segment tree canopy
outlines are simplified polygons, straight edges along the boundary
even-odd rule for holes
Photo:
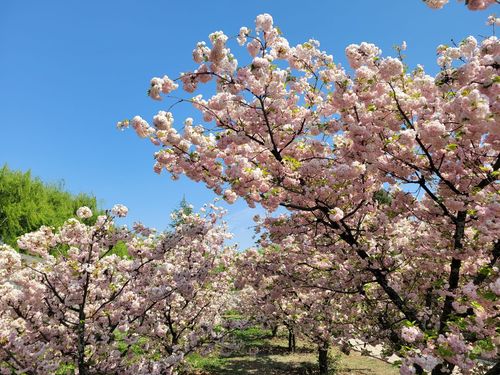
[[[12,170],[6,165],[0,169],[0,242],[15,246],[17,237],[25,233],[36,230],[42,225],[53,226],[60,226],[69,217],[73,216],[78,208],[82,206],[88,206],[94,213],[98,214],[96,197],[88,194],[72,194],[64,190],[63,183],[53,184],[45,183],[38,178],[32,176],[30,171],[25,172]]]
[[[438,75],[429,76],[421,65],[411,70],[404,61],[405,43],[396,47],[397,57],[385,57],[376,45],[364,42],[347,46],[345,52],[350,68],[345,68],[319,47],[321,43],[311,39],[293,47],[267,13],[256,17],[254,30],[242,26],[236,39],[242,49],[233,48],[234,38],[219,30],[209,35],[209,42],[199,42],[192,52],[195,70],[186,70],[176,78],[152,77],[148,94],[153,99],[170,98],[175,104],[190,103],[203,123],[195,124],[193,118],[185,118],[183,129],[174,127],[174,114],[161,109],[150,124],[140,116],[118,123],[119,129],[131,125],[138,135],[158,146],[154,171],[160,173],[165,169],[176,179],[182,175],[204,184],[231,204],[240,196],[251,208],[260,205],[269,215],[256,220],[261,231],[260,246],[272,249],[261,257],[249,253],[252,275],[261,263],[265,273],[241,282],[259,291],[277,282],[279,289],[293,292],[281,297],[295,310],[284,314],[300,316],[303,327],[314,319],[313,330],[302,330],[317,339],[324,354],[329,339],[340,345],[347,337],[381,344],[402,358],[401,374],[448,374],[456,368],[467,374],[478,365],[478,358],[498,358],[498,315],[500,240],[500,136],[498,99],[500,42],[494,35],[479,41],[471,35],[455,46],[437,46]],[[339,314],[347,324],[330,325],[326,314]],[[287,209],[287,213],[271,216],[278,207]],[[212,81],[212,91],[198,89]],[[283,254],[276,258],[273,249],[280,249]],[[491,373],[500,367],[498,360]],[[314,290],[314,299],[307,297]]]

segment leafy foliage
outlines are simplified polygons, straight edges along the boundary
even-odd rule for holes
[[[97,207],[97,201],[94,196],[83,194],[73,195],[63,189],[63,184],[47,184],[32,176],[30,171],[24,172],[11,170],[5,165],[0,171],[0,241],[15,247],[17,237],[25,233],[36,230],[42,225],[53,226],[60,226],[69,217],[73,216],[78,208],[82,206],[87,206],[93,211],[95,216],[89,219],[89,222],[95,222],[94,218],[99,214]]]

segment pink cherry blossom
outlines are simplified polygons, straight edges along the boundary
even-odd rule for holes
[[[118,204],[114,205],[111,211],[113,215],[115,215],[118,217],[123,217],[127,216],[128,212],[128,208],[125,206],[121,204]]]
[[[341,220],[344,216],[344,213],[340,208],[336,207],[329,211],[329,218],[333,221],[337,221]]]
[[[426,4],[430,7],[434,9],[439,9],[441,8],[449,2],[449,0],[424,0]]]
[[[496,0],[466,0],[465,3],[470,10],[482,10],[494,4],[496,4],[499,2]],[[448,0],[422,0],[431,8],[436,9],[440,9],[450,1]],[[462,1],[464,0],[457,0]]]
[[[76,214],[79,218],[86,219],[92,217],[93,214],[90,208],[86,206],[81,206],[83,207],[78,208],[76,212]]]
[[[256,23],[256,30],[259,31],[269,32],[272,30],[273,26],[273,20],[272,16],[266,13],[267,14],[262,14],[257,16],[255,23]]]
[[[418,339],[422,337],[422,333],[417,327],[411,326],[413,327],[403,327],[401,331],[401,335],[404,340],[409,343],[413,343],[414,342]]]

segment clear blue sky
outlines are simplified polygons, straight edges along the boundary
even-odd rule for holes
[[[435,46],[472,35],[478,38],[491,32],[485,24],[487,15],[498,8],[480,12],[468,12],[462,4],[451,0],[450,5],[439,11],[430,10],[419,0],[284,1],[280,0],[225,1],[112,0],[45,0],[0,0],[0,165],[6,163],[12,168],[28,171],[48,182],[64,181],[68,191],[94,193],[107,208],[118,202],[127,205],[130,211],[128,222],[140,220],[149,225],[162,229],[169,223],[169,214],[184,196],[198,208],[215,197],[202,185],[183,179],[173,182],[166,173],[158,177],[152,170],[154,146],[137,138],[132,130],[122,133],[115,129],[116,121],[139,114],[149,121],[157,111],[167,108],[168,102],[154,102],[146,96],[150,78],[167,74],[172,76],[195,67],[191,59],[191,52],[197,41],[206,40],[209,33],[223,29],[227,35],[236,35],[241,25],[251,27],[257,14],[268,12],[293,45],[314,38],[320,40],[322,48],[333,55],[336,61],[345,62],[344,50],[347,45],[367,41],[377,44],[387,56],[393,54],[392,46],[405,40],[408,44],[407,61],[410,65],[423,64],[428,72],[436,73]],[[241,201],[229,207],[228,221],[239,242],[245,247],[251,244],[252,211]],[[189,106],[176,106],[174,113],[178,124],[193,113]]]

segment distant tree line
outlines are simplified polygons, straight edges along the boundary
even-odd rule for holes
[[[0,241],[15,247],[17,237],[28,232],[38,229],[41,225],[54,226],[61,226],[67,218],[73,216],[79,207],[88,206],[95,215],[87,220],[94,222],[95,217],[100,214],[95,196],[82,193],[75,195],[64,190],[63,183],[53,184],[45,183],[37,177],[33,177],[30,171],[25,172],[12,170],[5,164],[0,170]]]

